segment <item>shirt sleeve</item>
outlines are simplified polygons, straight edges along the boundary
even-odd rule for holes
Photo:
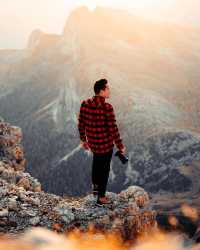
[[[114,110],[111,104],[108,110],[107,108],[107,120],[108,128],[109,132],[112,136],[117,148],[120,150],[123,148],[124,148],[124,146],[121,138],[120,135],[117,124],[116,125],[116,120]]]
[[[81,104],[80,111],[78,117],[78,128],[80,139],[81,140],[85,142],[86,140],[85,128],[84,117],[84,100]]]

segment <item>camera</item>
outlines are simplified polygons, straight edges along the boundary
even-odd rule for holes
[[[128,157],[127,157],[118,150],[115,154],[115,156],[119,157],[120,160],[124,165],[127,161],[128,163]]]

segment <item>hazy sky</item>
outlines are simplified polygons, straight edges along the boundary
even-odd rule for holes
[[[45,32],[52,33],[61,33],[65,24],[68,15],[72,9],[80,5],[86,5],[92,9],[99,5],[110,6],[118,8],[124,8],[137,14],[140,14],[147,17],[158,17],[162,16],[164,10],[168,14],[168,7],[174,2],[189,2],[194,1],[200,2],[199,0],[125,0],[0,0],[0,15],[1,19],[0,26],[0,49],[5,48],[17,48],[21,49],[26,47],[27,41],[30,34],[34,29],[40,29]]]

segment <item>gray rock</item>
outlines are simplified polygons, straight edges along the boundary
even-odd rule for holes
[[[7,217],[8,215],[8,209],[2,209],[4,210],[0,210],[0,217]]]
[[[4,195],[5,197],[8,192],[8,190],[6,188],[2,187],[0,187],[0,198],[4,197]]]
[[[35,217],[37,215],[37,211],[31,210],[24,210],[24,215],[26,216]]]
[[[41,191],[41,184],[28,173],[21,171],[25,168],[21,168],[12,163],[22,154],[18,153],[23,149],[17,144],[22,136],[20,129],[14,128],[10,129],[10,124],[1,124],[3,133],[1,142],[8,142],[2,145],[7,153],[7,161],[0,161],[0,195],[1,199],[0,208],[0,212],[1,222],[5,233],[10,233],[23,231],[27,228],[38,225],[54,229],[60,232],[64,232],[76,227],[84,231],[88,230],[91,225],[104,231],[115,230],[120,232],[125,237],[130,238],[138,232],[150,229],[155,222],[155,215],[153,211],[147,208],[149,199],[148,195],[143,188],[135,186],[130,187],[118,194],[107,192],[107,195],[112,203],[104,207],[99,207],[95,206],[96,199],[91,194],[83,198],[64,198]],[[14,139],[10,137],[11,133],[15,134]],[[16,134],[18,134],[18,139]]]
[[[40,201],[39,198],[30,198],[28,202],[29,202],[34,205],[39,206],[40,205]]]
[[[16,198],[18,197],[12,197],[14,198],[9,198],[8,201],[8,209],[10,210],[14,210],[15,212],[18,208]]]
[[[74,213],[72,211],[72,207],[71,207],[66,204],[62,204],[62,205],[56,208],[55,211],[60,215],[61,215],[62,220],[67,224],[70,224],[75,218]]]
[[[40,217],[38,216],[31,218],[29,221],[30,224],[34,226],[38,224],[40,221]]]

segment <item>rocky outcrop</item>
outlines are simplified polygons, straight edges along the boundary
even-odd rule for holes
[[[28,191],[40,191],[41,187],[40,183],[30,175],[28,173],[24,173],[25,168],[27,164],[24,154],[23,146],[20,144],[22,139],[22,132],[20,128],[15,126],[11,126],[10,124],[5,122],[1,119],[0,126],[0,175],[1,181],[4,181],[12,185],[16,185],[23,188]]]
[[[149,230],[156,225],[155,220],[155,211],[151,211],[151,210],[148,206],[149,198],[146,192],[142,188],[134,186],[130,186],[127,190],[122,191],[121,193],[117,194],[111,192],[107,192],[107,196],[111,199],[112,203],[103,208],[95,207],[95,200],[92,195],[88,195],[80,200],[73,201],[66,203],[66,200],[61,201],[55,209],[55,210],[61,217],[64,228],[74,229],[78,227],[82,231],[87,231],[90,226],[95,228],[104,232],[116,232],[120,234],[123,238],[128,239],[134,237],[138,234]]]
[[[147,193],[141,187],[131,186],[127,189],[117,194],[110,192],[107,194],[113,203],[104,207],[97,207],[95,204],[96,200],[91,193],[82,198],[77,198],[69,197],[65,198],[47,193],[41,190],[41,186],[39,182],[29,174],[24,171],[27,164],[21,143],[22,136],[22,132],[20,128],[11,125],[1,120],[0,125],[0,148],[1,152],[0,161],[0,232],[14,233],[23,232],[24,230],[33,226],[40,226],[61,232],[70,231],[78,227],[81,231],[87,231],[91,226],[104,232],[115,232],[120,233],[123,238],[129,239],[144,231],[147,231],[156,226],[155,217],[155,211],[152,211],[149,205],[149,198]]]
[[[44,35],[42,31],[38,29],[33,31],[32,32],[29,37],[27,48],[30,50],[31,50],[35,49],[36,45],[37,47],[39,43],[42,36]]]
[[[45,48],[46,49],[55,45],[58,40],[59,40],[60,36],[55,34],[47,34],[42,32],[41,30],[37,29],[35,31],[34,29],[30,35],[28,42],[27,49],[32,52],[34,52],[36,50],[40,50],[40,51]]]

